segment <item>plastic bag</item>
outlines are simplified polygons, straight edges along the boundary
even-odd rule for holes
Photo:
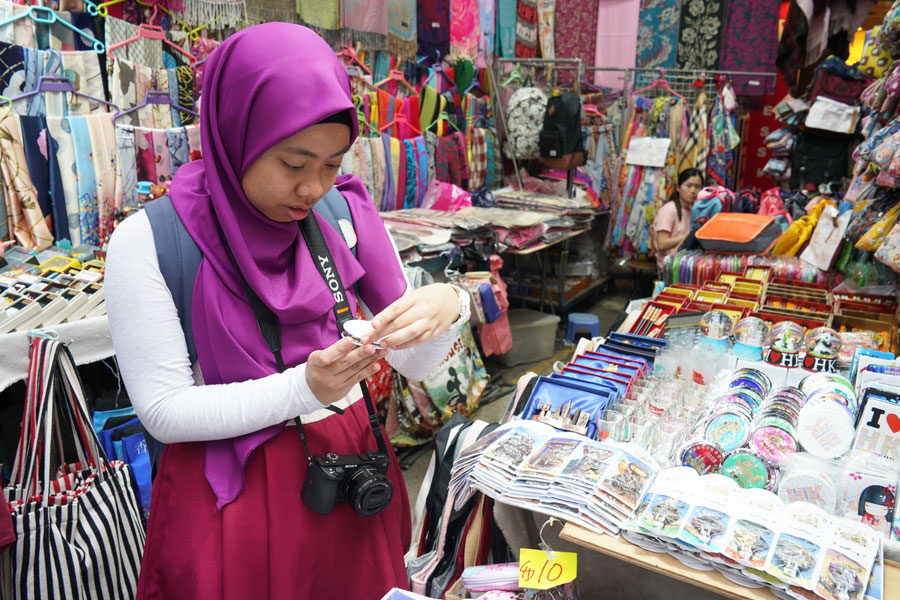
[[[455,212],[463,208],[472,206],[472,201],[469,193],[456,185],[449,183],[433,180],[429,185],[422,202],[421,208],[425,208],[444,211]]]
[[[855,247],[860,250],[867,251],[874,251],[878,249],[888,234],[897,222],[900,215],[900,201],[883,214],[862,236],[856,243]]]

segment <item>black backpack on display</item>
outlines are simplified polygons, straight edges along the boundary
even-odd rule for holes
[[[759,189],[751,186],[740,189],[735,194],[732,204],[727,212],[754,213],[758,212],[761,197],[761,193]]]
[[[549,98],[545,112],[543,127],[540,133],[539,142],[540,155],[542,163],[552,168],[565,169],[571,169],[585,164],[585,157],[581,125],[582,115],[582,106],[580,97],[572,93],[564,93]]]
[[[846,136],[822,135],[806,131],[799,135],[799,140],[793,156],[790,185],[791,189],[798,189],[809,183],[818,184],[841,180],[846,174],[848,159],[849,144],[852,137]]]

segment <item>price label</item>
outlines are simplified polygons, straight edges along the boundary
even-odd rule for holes
[[[519,586],[523,588],[544,590],[573,581],[577,574],[577,554],[573,552],[554,552],[552,560],[543,550],[529,549],[521,549],[520,556]]]

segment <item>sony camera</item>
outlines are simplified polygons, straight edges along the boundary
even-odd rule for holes
[[[369,451],[364,454],[339,455],[332,453],[317,455],[311,460],[302,492],[302,498],[309,508],[319,514],[325,515],[330,514],[336,501],[349,501],[355,512],[361,516],[371,516],[383,511],[393,497],[393,485],[386,475],[390,461],[387,454],[374,451]]]

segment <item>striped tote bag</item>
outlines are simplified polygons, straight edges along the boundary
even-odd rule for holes
[[[61,342],[37,338],[32,345],[28,385],[20,439],[9,485],[4,491],[16,535],[15,544],[0,557],[0,597],[8,599],[93,599],[124,600],[135,598],[145,535],[127,464],[107,459],[92,427],[85,405],[83,388],[70,352]]]

